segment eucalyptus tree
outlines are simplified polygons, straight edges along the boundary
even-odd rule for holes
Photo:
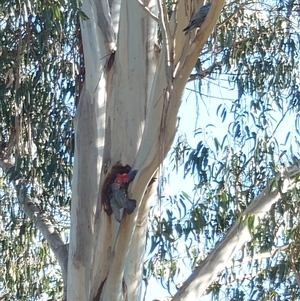
[[[16,215],[18,210],[11,206],[11,200],[18,204],[28,218],[35,222],[37,228],[48,243],[60,266],[65,289],[64,298],[71,300],[119,300],[126,295],[131,300],[139,299],[139,284],[142,272],[147,214],[150,202],[148,185],[169,149],[175,133],[177,113],[185,83],[201,49],[215,24],[224,1],[213,3],[208,22],[203,23],[201,35],[185,37],[182,31],[194,10],[203,4],[179,3],[173,7],[173,15],[168,15],[169,6],[165,3],[131,1],[91,2],[84,1],[80,10],[81,25],[79,29],[75,20],[76,4],[55,2],[45,6],[41,2],[7,3],[3,6],[2,42],[5,53],[2,57],[6,71],[2,76],[2,125],[1,166],[10,183],[7,189],[15,191],[10,197],[6,194],[7,206],[12,215]],[[128,191],[128,195],[136,200],[137,208],[129,217],[125,212],[120,225],[111,214],[109,201],[105,200],[106,179],[115,177],[116,170],[120,172],[132,168],[138,172]],[[23,282],[30,273],[30,265],[26,274],[15,274],[16,262],[12,268],[11,262],[6,266],[7,277],[15,283],[16,295],[23,298],[40,293],[43,289],[37,272],[37,279]],[[70,167],[73,162],[73,147],[75,151],[72,187],[71,226],[68,248],[54,223],[64,224],[63,210],[71,201],[67,196],[70,185]],[[27,235],[31,222],[27,226],[23,222],[18,234],[15,227],[11,227],[11,235],[21,237],[20,246],[27,239],[27,257],[43,250],[33,250]],[[72,132],[70,102],[69,98],[75,98],[80,92],[75,119],[75,140]],[[9,255],[10,246],[4,244],[2,252]],[[162,38],[158,46],[157,40],[158,25]],[[52,273],[48,263],[44,272]],[[55,291],[55,285],[48,282],[48,286]],[[75,86],[73,77],[79,75]],[[183,13],[183,17],[177,18],[178,12]],[[79,54],[74,51],[76,45]],[[33,282],[39,287],[31,286]]]
[[[152,274],[164,278],[167,270],[163,268],[156,274],[155,265],[163,267],[165,262],[175,268],[165,281],[169,282],[176,271],[176,260],[166,262],[164,241],[174,253],[173,244],[181,239],[183,233],[197,237],[201,231],[213,229],[213,242],[223,239],[205,259],[191,255],[192,262],[200,264],[174,296],[174,300],[195,299],[203,294],[208,287],[226,267],[228,260],[251,239],[254,215],[260,216],[275,202],[293,191],[294,186],[279,185],[285,175],[288,180],[298,172],[297,166],[291,166],[286,174],[275,173],[278,165],[269,145],[274,135],[267,132],[267,123],[272,117],[269,109],[273,98],[282,115],[289,107],[279,96],[296,86],[296,56],[292,44],[295,32],[287,32],[294,26],[286,20],[297,20],[293,3],[261,6],[251,1],[214,1],[202,26],[186,35],[182,31],[203,2],[184,1],[172,2],[128,0],[124,1],[83,1],[79,8],[75,2],[8,2],[3,5],[1,31],[1,61],[3,72],[1,76],[1,156],[0,165],[3,171],[1,208],[3,217],[1,239],[2,266],[5,272],[3,278],[6,298],[26,300],[44,295],[71,300],[141,300],[141,282]],[[210,75],[213,79],[215,72],[219,74],[232,72],[232,81],[238,86],[239,98],[231,107],[235,120],[230,127],[233,144],[229,145],[228,135],[221,143],[215,138],[216,156],[214,161],[207,156],[212,153],[212,146],[201,142],[196,150],[189,149],[183,142],[178,149],[176,160],[189,151],[190,159],[186,165],[186,172],[198,170],[202,198],[215,198],[211,208],[204,202],[192,203],[190,212],[177,223],[171,213],[168,221],[156,217],[157,224],[150,223],[150,233],[148,227],[148,216],[159,167],[169,150],[176,131],[177,115],[186,81],[202,79]],[[124,190],[128,198],[136,200],[136,208],[130,216],[124,209],[120,224],[111,212],[111,189],[120,175],[125,176],[131,171],[137,171],[133,180]],[[151,234],[153,229],[151,252],[156,253],[143,276],[143,264],[147,233]],[[253,141],[253,150],[247,153],[243,148],[248,140]],[[213,208],[215,213],[213,222],[206,219],[207,211]],[[266,17],[258,12],[262,6],[273,26],[267,26]],[[247,117],[254,119],[253,130],[243,122]],[[220,104],[219,110],[224,120],[228,109]],[[254,135],[256,129],[268,136],[263,139]],[[225,161],[218,158],[226,148],[228,152]],[[297,103],[293,100],[288,111],[295,109]],[[175,205],[186,207],[181,198]],[[213,181],[223,185],[217,190]],[[174,232],[169,229],[176,229],[178,236],[173,238]],[[251,104],[246,96],[248,92],[252,98]],[[262,113],[257,117],[251,110]],[[286,64],[288,54],[292,61]],[[290,14],[283,19],[283,13]],[[270,185],[267,180],[273,177]]]

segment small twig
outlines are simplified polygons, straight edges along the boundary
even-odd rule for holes
[[[291,265],[293,271],[297,282],[300,287],[300,276],[296,268],[293,256],[294,251],[292,251],[289,257]]]
[[[8,292],[6,293],[1,296],[0,295],[0,300],[2,300],[9,296],[10,292]]]
[[[159,11],[159,25],[161,29],[162,36],[163,42],[166,48],[166,52],[167,58],[165,62],[166,74],[166,76],[168,84],[168,88],[169,94],[172,90],[173,70],[173,38],[172,38],[169,24],[167,11],[166,6],[166,4],[161,0],[157,0]]]
[[[285,113],[284,111],[284,113],[279,121],[276,126],[272,133],[270,139],[269,138],[269,142],[271,138],[274,137],[275,134],[277,130],[285,118],[287,114],[293,107],[292,106],[288,108],[287,109]]]
[[[218,26],[221,26],[227,22],[235,15],[245,6],[249,4],[250,3],[243,3],[245,4],[241,4],[233,13],[228,16],[225,20],[218,24]]]
[[[195,74],[191,74],[190,79],[189,77],[188,82],[191,81],[196,80],[194,79],[199,79],[199,78],[201,79],[207,76],[208,75],[209,75],[213,72],[215,68],[221,66],[222,63],[220,62],[214,62],[210,67],[202,71]]]
[[[148,284],[148,280],[146,279],[144,279],[145,285],[145,289],[143,299],[143,301],[146,301],[147,294]]]

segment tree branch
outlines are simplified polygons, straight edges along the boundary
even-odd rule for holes
[[[143,10],[148,14],[149,14],[149,15],[154,21],[159,22],[159,18],[149,10],[150,9],[139,0],[136,1],[140,4],[140,5]]]
[[[193,81],[197,79],[202,79],[209,75],[211,75],[214,70],[217,67],[219,67],[223,64],[220,62],[214,62],[211,66],[194,74],[191,74],[189,78],[188,82]]]
[[[224,270],[228,269],[234,270],[239,267],[239,271],[240,275],[236,275],[229,274],[229,276],[224,279],[220,279],[220,276],[217,282],[218,284],[225,285],[233,283],[237,281],[241,281],[245,279],[252,279],[257,276],[265,270],[265,269],[261,268],[256,270],[255,272],[251,271],[249,272],[247,266],[244,273],[241,272],[241,265],[244,265],[253,263],[254,261],[258,261],[262,262],[263,259],[270,259],[274,258],[275,254],[280,251],[283,251],[289,248],[289,245],[285,245],[277,247],[273,247],[271,251],[262,253],[255,254],[252,258],[251,256],[243,257],[235,261],[231,266],[227,265],[223,271],[219,274],[224,274]]]
[[[166,56],[167,58],[165,62],[165,68],[166,76],[168,84],[168,90],[169,94],[172,89],[173,83],[172,85],[173,80],[174,60],[173,56],[174,42],[174,37],[172,37],[168,18],[168,13],[166,8],[166,4],[161,0],[157,0],[159,12],[159,23],[161,30],[164,46],[165,44],[166,52]]]
[[[64,284],[64,299],[66,298],[67,286],[67,278],[68,256],[68,245],[63,242],[60,236],[54,228],[50,220],[46,216],[32,200],[29,194],[27,193],[25,185],[21,182],[20,188],[16,188],[18,192],[18,198],[20,207],[27,216],[34,221],[38,229],[43,235],[46,240],[59,263],[61,267],[62,271],[62,275]]]
[[[223,239],[208,256],[194,271],[174,296],[172,300],[174,301],[183,300],[195,300],[205,293],[205,291],[212,282],[216,279],[218,275],[226,266],[228,262],[234,257],[236,253],[245,243],[251,239],[251,236],[245,221],[235,223]],[[296,164],[288,168],[285,174],[285,179],[281,191],[278,189],[271,190],[271,187],[266,187],[246,209],[242,214],[245,218],[250,215],[260,218],[267,212],[268,212],[273,204],[280,200],[282,193],[286,193],[289,189],[293,188],[295,184],[292,179],[299,171],[300,169]]]
[[[28,218],[32,219],[35,223],[38,229],[42,234],[48,243],[52,251],[57,259],[62,271],[62,275],[64,284],[64,298],[66,298],[67,286],[67,277],[68,255],[68,245],[63,242],[60,236],[54,228],[51,222],[39,208],[32,200],[30,196],[26,190],[25,183],[19,180],[17,184],[14,180],[14,186],[17,192],[19,205]],[[0,158],[0,167],[4,173],[7,173],[9,169],[14,166],[6,159]]]
[[[10,292],[8,292],[4,293],[1,297],[0,295],[0,300],[4,300],[5,298],[9,296]]]

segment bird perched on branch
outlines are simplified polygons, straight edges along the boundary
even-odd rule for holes
[[[198,27],[199,29],[203,23],[210,9],[211,5],[211,3],[208,3],[200,8],[196,14],[194,15],[190,21],[189,25],[185,28],[182,30],[185,31],[185,35],[186,34],[191,30]]]

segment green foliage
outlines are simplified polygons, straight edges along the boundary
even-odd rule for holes
[[[222,83],[237,91],[237,98],[231,101],[224,98],[216,108],[216,118],[227,131],[224,137],[206,134],[210,125],[202,125],[195,133],[199,140],[195,147],[184,137],[179,137],[172,154],[174,169],[181,171],[183,166],[183,176],[189,181],[193,175],[195,182],[193,194],[184,192],[174,196],[163,196],[160,206],[153,206],[150,212],[146,263],[144,273],[145,281],[155,275],[168,290],[174,292],[174,283],[181,281],[180,274],[195,268],[216,245],[235,222],[245,220],[253,238],[236,257],[232,267],[228,266],[209,290],[215,298],[223,296],[230,300],[299,300],[299,290],[299,201],[298,188],[288,192],[259,222],[251,215],[243,216],[243,212],[255,197],[269,184],[270,189],[281,188],[285,166],[297,163],[300,130],[299,105],[299,5],[294,1],[238,1],[226,2],[216,30],[211,36],[200,55],[191,78],[201,94],[210,85]],[[25,181],[32,197],[62,234],[68,229],[69,218],[71,169],[73,161],[74,145],[73,118],[75,101],[78,96],[84,75],[78,17],[87,18],[77,7],[74,1],[3,1],[0,14],[0,140],[0,158],[10,160],[11,168],[0,177],[0,238],[1,294],[8,292],[7,300],[35,300],[44,294],[56,300],[61,298],[62,284],[55,260],[34,224],[20,211],[12,184],[17,178]],[[283,125],[285,140],[279,141],[278,132]],[[175,6],[173,1],[168,1],[169,14]]]
[[[208,290],[217,301],[220,296],[230,300],[298,300],[300,280],[298,273],[299,261],[298,221],[299,203],[299,193],[297,188],[285,195],[262,220],[257,220],[252,214],[244,216],[243,212],[255,197],[266,187],[270,189],[281,189],[286,166],[298,164],[299,150],[299,106],[300,102],[299,81],[299,43],[300,39],[298,4],[294,1],[238,1],[232,2],[228,1],[222,12],[218,26],[201,53],[191,78],[200,95],[218,84],[237,91],[237,98],[231,100],[225,97],[216,107],[215,117],[216,125],[201,123],[201,119],[207,107],[201,107],[199,119],[201,128],[195,130],[195,135],[200,140],[194,148],[184,136],[179,137],[170,156],[177,172],[183,170],[185,179],[194,179],[194,197],[170,196],[161,199],[161,208],[168,208],[169,212],[155,209],[150,213],[150,233],[148,243],[150,252],[155,255],[147,261],[151,263],[151,274],[148,270],[147,279],[152,276],[159,277],[174,294],[175,288],[170,285],[181,281],[179,277],[170,277],[157,273],[156,264],[163,265],[163,261],[157,261],[160,255],[159,250],[164,249],[164,258],[176,254],[178,258],[183,258],[188,270],[197,266],[222,238],[229,228],[236,222],[245,222],[252,236],[252,241],[245,246],[243,252],[236,257],[232,267],[228,262],[228,268],[221,273],[217,282]],[[158,231],[156,220],[163,221],[168,224],[168,236],[162,231]],[[228,128],[223,137],[218,132],[218,127]],[[215,128],[215,133],[209,134],[208,128]],[[200,96],[207,103],[205,96]]]
[[[2,71],[0,75],[0,151],[1,159],[5,158],[13,166],[0,178],[3,184],[0,191],[2,197],[0,206],[1,216],[1,245],[0,252],[2,271],[1,290],[10,292],[5,300],[35,300],[46,292],[56,300],[61,299],[62,283],[55,259],[33,223],[26,218],[19,208],[16,196],[12,191],[12,184],[17,178],[25,181],[32,198],[36,201],[42,213],[46,211],[58,231],[67,230],[69,214],[71,173],[74,153],[74,136],[72,119],[74,114],[74,101],[79,91],[75,85],[80,72],[79,50],[80,40],[76,1],[4,1],[1,6],[0,19],[0,65]]]
[[[37,230],[33,222],[31,221],[20,211],[18,201],[14,194],[14,191],[9,187],[2,187],[0,213],[1,217],[0,226],[0,244],[1,290],[1,294],[8,293],[6,300],[36,300],[37,297],[41,297],[45,292],[56,299],[61,299],[61,294],[63,286],[60,270],[57,270],[57,263],[46,242]]]

